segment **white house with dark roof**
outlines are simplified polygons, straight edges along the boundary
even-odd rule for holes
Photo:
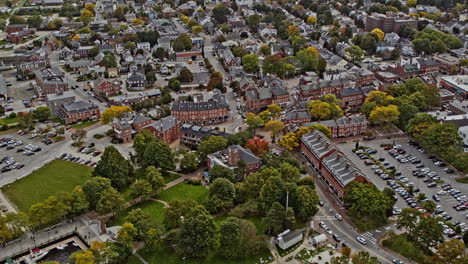
[[[275,239],[275,244],[283,250],[285,250],[289,248],[302,241],[303,239],[303,230],[301,229],[292,231],[288,229],[288,230],[285,231],[279,234]]]

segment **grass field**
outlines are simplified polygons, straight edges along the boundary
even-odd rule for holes
[[[58,159],[51,162],[27,176],[2,188],[2,192],[6,195],[9,200],[15,204],[20,211],[27,211],[31,205],[42,201],[53,195],[63,191],[68,192],[72,191],[75,186],[83,184],[91,176],[92,168],[88,166],[78,164],[63,160]]]
[[[168,202],[178,199],[179,200],[183,200],[192,199],[202,204],[206,198],[208,193],[208,189],[201,185],[191,185],[184,183],[180,183],[159,193],[157,196],[158,199]]]
[[[388,222],[383,222],[367,217],[362,218],[358,218],[351,216],[348,215],[353,223],[359,230],[359,231],[364,232],[371,230],[376,229],[388,224]]]
[[[75,129],[79,129],[83,128],[88,127],[97,123],[98,122],[100,121],[87,121],[89,122],[85,122],[78,124],[72,125],[71,127]]]
[[[136,257],[132,255],[133,256],[130,256],[127,262],[127,264],[142,264],[140,260]]]
[[[412,242],[407,240],[407,238],[405,234],[401,234],[392,237],[383,241],[383,246],[408,258],[409,259],[419,263],[423,263],[425,256],[425,255],[422,250],[416,247],[415,246]]]
[[[139,208],[150,215],[152,220],[155,220],[158,224],[162,224],[164,212],[165,211],[164,206],[162,203],[154,201],[148,200],[146,201],[145,201],[129,207],[117,216],[115,220],[110,221],[107,225],[108,226],[112,226],[121,225],[125,222],[129,212],[135,209]]]
[[[139,252],[145,260],[146,260],[151,264],[177,264],[181,263],[192,264],[202,264],[200,263],[209,264],[251,264],[260,263],[260,257],[264,260],[268,259],[271,255],[268,249],[257,256],[239,260],[228,260],[218,255],[213,252],[205,258],[197,259],[188,259],[188,258],[184,261],[179,255],[178,257],[172,248],[164,247],[160,247],[160,248],[149,250],[144,249]]]
[[[7,124],[12,124],[17,123],[19,122],[19,118],[17,117],[13,117],[15,118],[4,118],[0,119],[0,125]]]
[[[463,177],[465,178],[458,178],[454,179],[456,180],[456,182],[465,184],[468,183],[468,177]]]

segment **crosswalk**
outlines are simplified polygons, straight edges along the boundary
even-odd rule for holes
[[[374,238],[372,233],[370,232],[364,232],[366,233],[362,233],[360,236],[364,238],[371,243],[375,245],[377,243],[377,239]]]

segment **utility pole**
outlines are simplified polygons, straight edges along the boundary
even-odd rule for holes
[[[290,191],[287,191],[286,204],[286,213],[288,209],[289,192]]]

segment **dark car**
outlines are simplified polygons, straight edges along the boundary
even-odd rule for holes
[[[16,147],[9,145],[11,146],[7,146],[6,149],[8,150],[13,149]]]
[[[86,147],[91,148],[95,146],[95,143],[91,143]]]
[[[334,239],[338,242],[342,241],[341,240],[341,239],[338,235],[334,234],[332,235],[333,239]]]
[[[436,202],[440,202],[441,198],[440,200],[440,197],[434,194],[432,197]]]
[[[430,188],[436,187],[437,185],[437,183],[433,182],[429,183],[427,186]]]

